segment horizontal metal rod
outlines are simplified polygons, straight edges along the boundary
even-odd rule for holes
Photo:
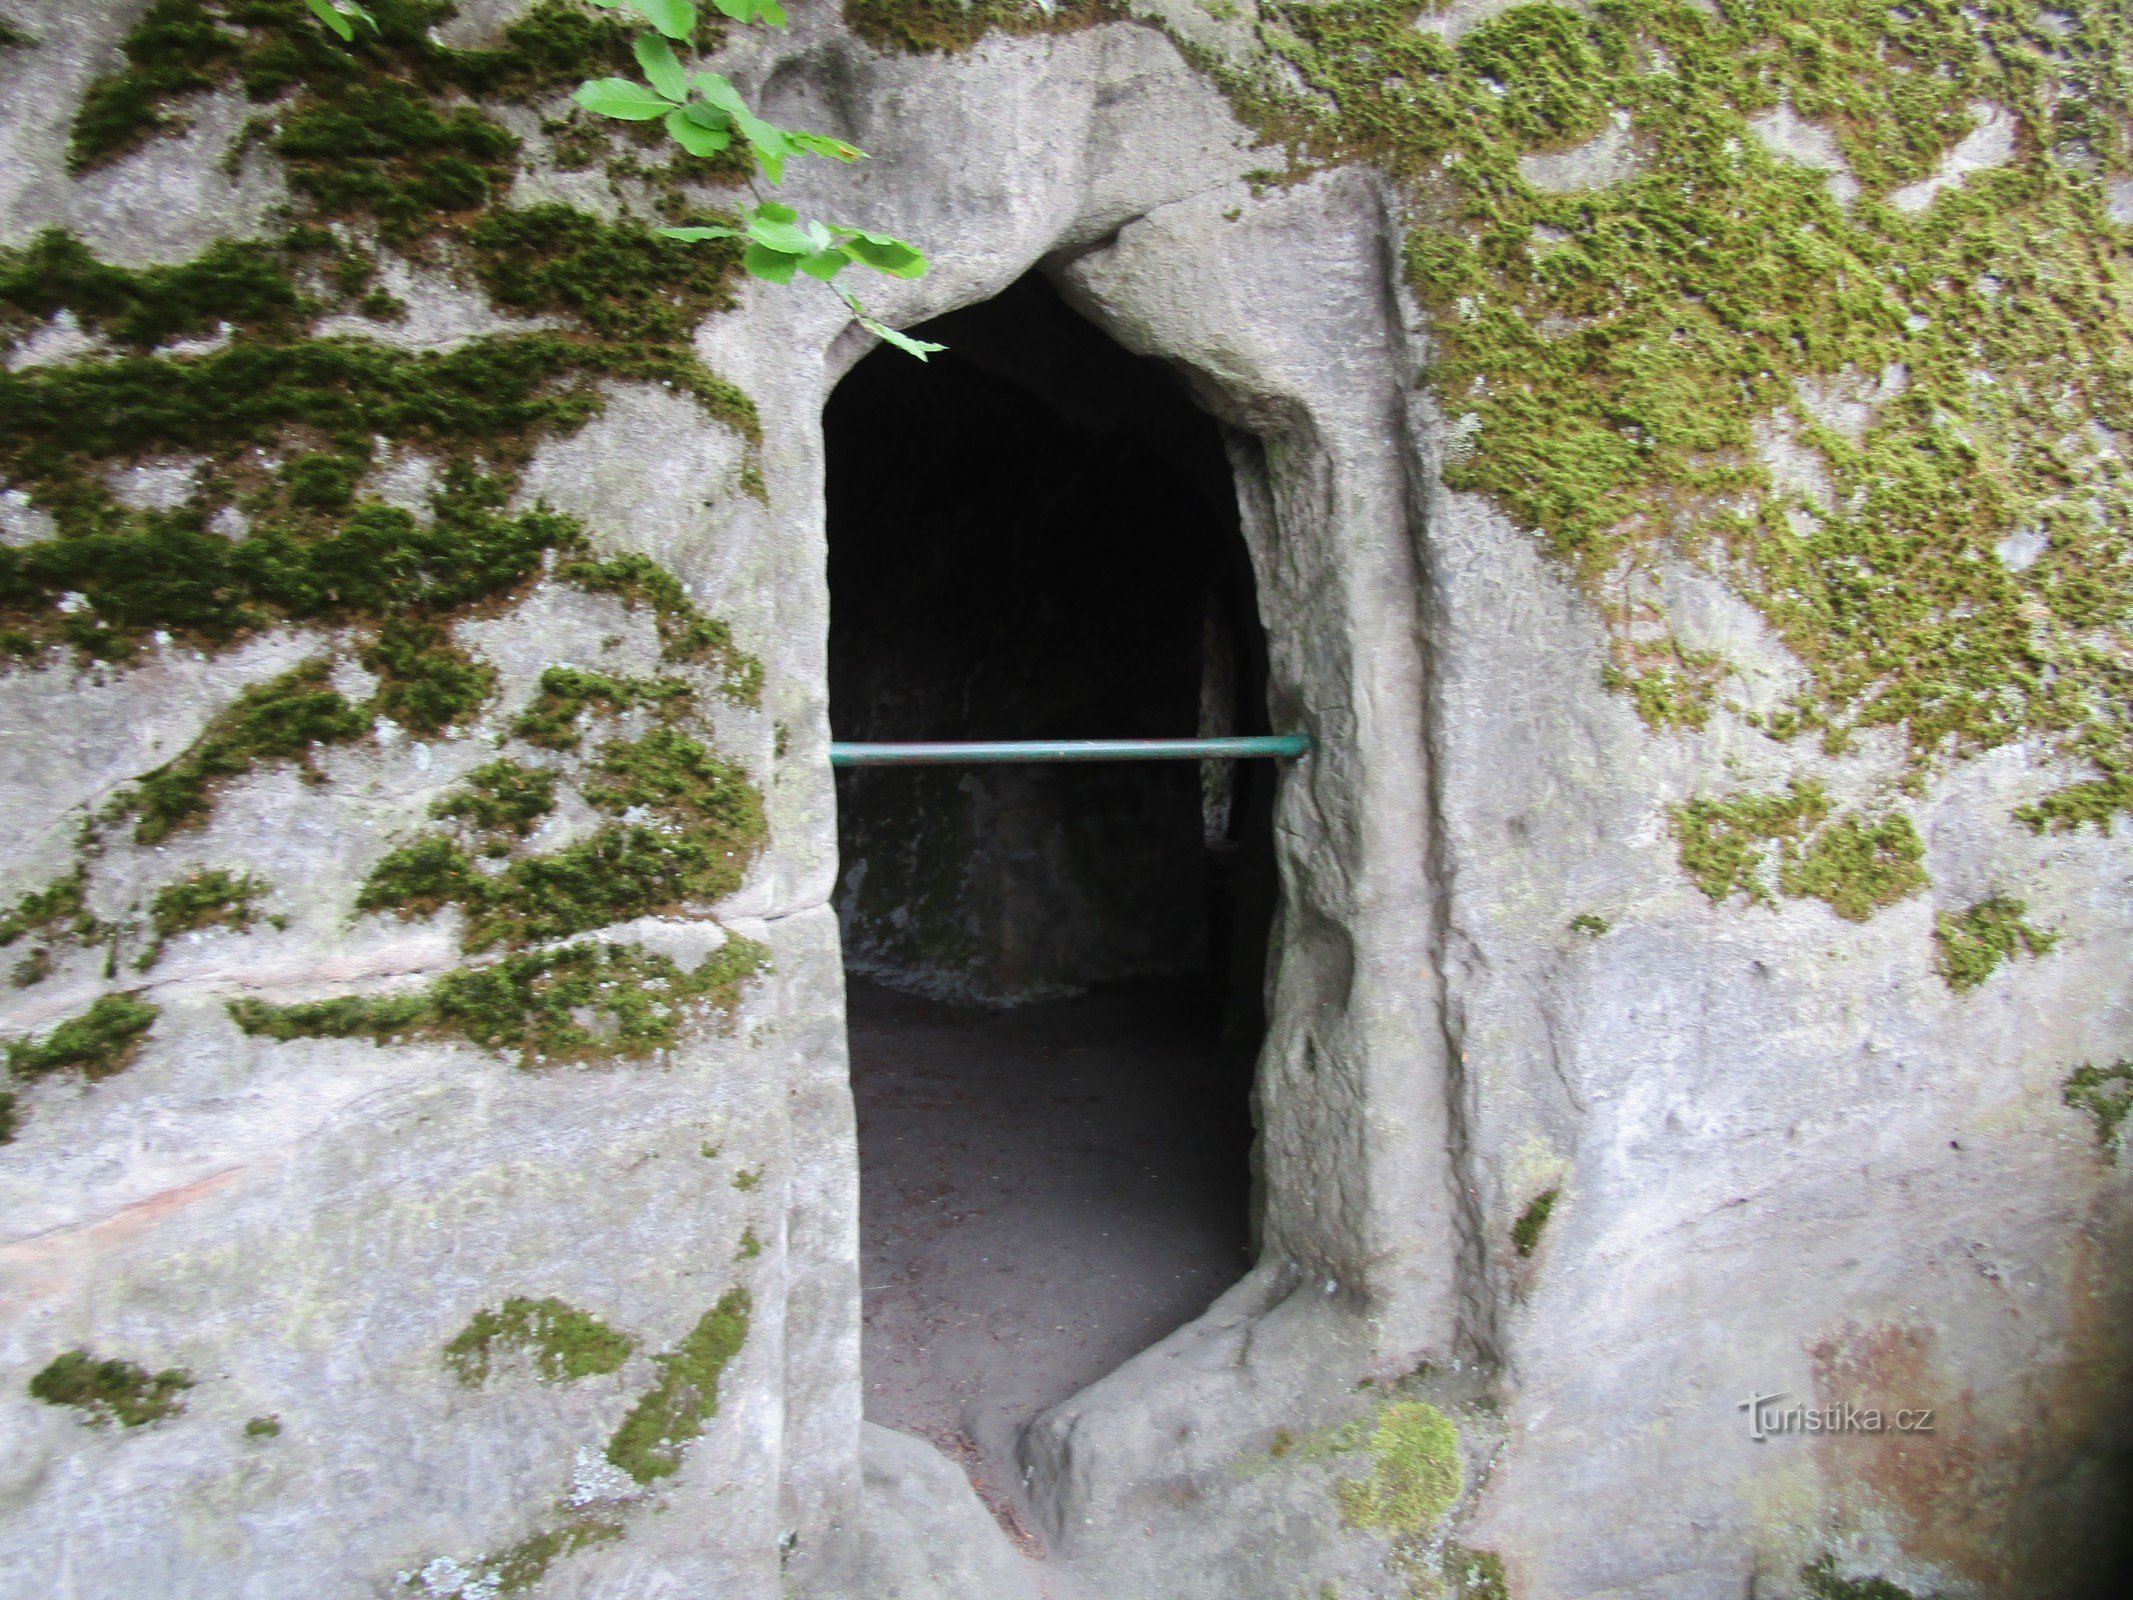
[[[1267,757],[1294,758],[1310,752],[1310,735],[1301,732],[1281,735],[1212,738],[871,743],[832,742],[829,757],[832,767],[911,765],[1230,759]]]

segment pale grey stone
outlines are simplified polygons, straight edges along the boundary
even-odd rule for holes
[[[1606,187],[1638,175],[1648,165],[1627,112],[1617,111],[1611,114],[1608,127],[1589,141],[1566,151],[1546,154],[1524,154],[1518,158],[1520,174],[1535,188],[1550,193],[1570,193]]]
[[[1748,118],[1749,128],[1768,151],[1811,169],[1828,173],[1825,187],[1838,204],[1849,206],[1861,192],[1832,130],[1825,125],[1801,118],[1787,99],[1771,109]]]
[[[980,1595],[995,1600],[1042,1600],[1037,1571],[1017,1552],[980,1502],[959,1468],[921,1440],[869,1423],[864,1425],[861,1440],[870,1593],[882,1600],[959,1600]]]
[[[1945,154],[1933,175],[1891,193],[1888,200],[1897,210],[1913,214],[1925,210],[1943,189],[1959,185],[1968,174],[2004,165],[2013,157],[2018,126],[2015,116],[2003,108],[1982,101],[1971,103],[1969,110],[1978,125]]]

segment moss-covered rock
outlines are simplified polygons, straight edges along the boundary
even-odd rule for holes
[[[546,1382],[557,1383],[618,1371],[634,1348],[634,1340],[595,1317],[551,1296],[539,1300],[514,1296],[497,1307],[479,1310],[445,1348],[443,1360],[465,1386],[479,1388],[488,1378],[493,1360],[503,1352],[515,1350],[530,1354],[537,1377]]]
[[[738,1287],[727,1291],[674,1348],[655,1357],[661,1376],[618,1426],[605,1451],[607,1460],[639,1483],[648,1485],[678,1472],[687,1446],[718,1411],[718,1385],[725,1368],[740,1351],[748,1334],[752,1302],[747,1290]]]
[[[115,1076],[133,1063],[148,1031],[160,1014],[159,1008],[125,994],[109,994],[99,997],[86,1011],[59,1024],[40,1037],[18,1039],[7,1048],[7,1068],[17,1079],[36,1079],[72,1069],[91,1081]]]
[[[426,1037],[465,1039],[485,1049],[515,1056],[521,1068],[648,1057],[676,1045],[690,1020],[731,1014],[744,984],[769,964],[767,950],[750,940],[733,937],[691,970],[636,945],[579,944],[515,955],[487,965],[455,968],[415,994],[356,996],[282,1006],[246,998],[230,1002],[229,1013],[244,1032],[277,1040],[364,1037],[382,1044]]]
[[[90,1424],[107,1425],[113,1422],[130,1429],[179,1415],[185,1408],[181,1393],[194,1385],[189,1373],[174,1368],[153,1374],[134,1363],[118,1359],[99,1359],[87,1350],[79,1349],[60,1355],[32,1377],[27,1388],[31,1396],[47,1404],[78,1408]]]

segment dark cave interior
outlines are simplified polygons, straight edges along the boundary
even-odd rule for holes
[[[844,770],[838,774],[839,884],[859,1117],[868,1413],[961,1455],[996,1508],[1012,1508],[1014,1430],[1203,1310],[1250,1263],[1250,1087],[1276,891],[1271,763],[1136,763]],[[827,406],[831,720],[834,738],[874,741],[1185,736],[1266,731],[1265,650],[1239,519],[1231,453],[1257,444],[1225,435],[1164,364],[1128,354],[1032,274],[996,298],[919,330],[949,348],[924,365],[886,348],[859,361]]]

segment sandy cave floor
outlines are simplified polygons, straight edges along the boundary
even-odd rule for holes
[[[1012,1452],[1019,1427],[1200,1313],[1248,1267],[1244,1069],[1214,1043],[1197,990],[1141,984],[997,1013],[900,995],[855,977],[849,985],[850,1042],[861,1155],[865,1410],[870,1420],[927,1438],[963,1463],[987,1503],[1028,1549]]]

